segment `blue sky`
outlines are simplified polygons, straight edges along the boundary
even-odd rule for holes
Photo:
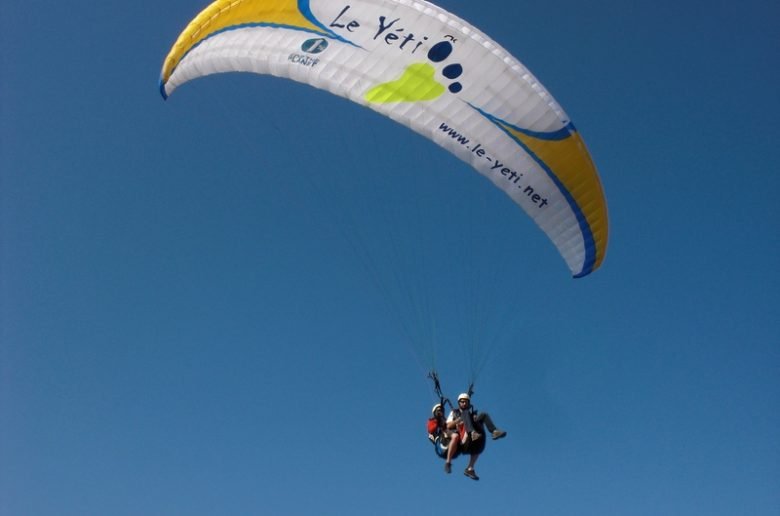
[[[779,8],[774,2],[574,2],[441,1],[439,5],[476,25],[523,61],[556,97],[580,129],[599,168],[609,203],[611,238],[605,266],[587,279],[573,281],[553,248],[523,213],[455,158],[399,125],[324,92],[279,79],[235,75],[206,78],[187,85],[164,103],[156,86],[161,62],[181,28],[206,5],[183,0],[118,4],[9,1],[0,6],[0,511],[9,515],[332,514],[465,514],[477,507],[486,513],[548,515],[777,514],[780,504],[780,236],[777,65]],[[400,280],[425,299],[436,316],[436,363],[450,397],[466,387],[469,366],[466,334],[476,328],[486,341],[477,356],[490,358],[479,374],[474,402],[510,433],[478,460],[479,484],[460,475],[462,459],[448,477],[425,439],[423,425],[434,399],[425,371],[424,351],[404,339],[401,319],[418,313],[375,285],[341,228],[372,256],[382,282]]]

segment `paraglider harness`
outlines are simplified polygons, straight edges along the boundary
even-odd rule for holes
[[[433,437],[432,442],[434,446],[436,455],[441,458],[446,459],[451,436],[446,427],[442,428],[438,426],[432,435]],[[436,394],[439,398],[439,402],[443,411],[448,404],[451,410],[459,412],[460,410],[452,404],[450,400],[444,396],[437,373],[432,371],[427,375],[434,383],[434,389]],[[484,448],[485,439],[482,439],[477,447],[473,448],[470,443],[464,447],[460,447],[454,456],[459,455],[461,451],[467,453],[481,453]],[[469,408],[467,417],[474,418],[477,414],[477,410],[472,407]],[[468,393],[470,398],[474,392],[473,383],[469,386]]]

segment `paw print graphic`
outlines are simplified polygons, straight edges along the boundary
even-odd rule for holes
[[[428,53],[428,59],[435,63],[439,63],[445,61],[451,54],[453,50],[452,44],[447,41],[442,41],[431,48]],[[442,75],[448,79],[454,80],[460,77],[463,72],[463,67],[459,64],[455,63],[445,66],[442,70]],[[458,93],[464,88],[460,82],[453,82],[447,87],[451,93]]]

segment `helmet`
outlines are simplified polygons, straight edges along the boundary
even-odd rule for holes
[[[458,397],[458,401],[463,400],[469,400],[470,402],[470,397],[468,393],[461,393]]]
[[[435,416],[436,411],[439,409],[443,409],[443,407],[441,404],[437,404],[433,406],[432,411],[432,415]]]

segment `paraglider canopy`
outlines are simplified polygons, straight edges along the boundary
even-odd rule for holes
[[[588,275],[602,264],[606,252],[608,232],[607,207],[598,174],[580,134],[554,98],[519,61],[469,23],[428,2],[407,0],[356,0],[346,3],[329,0],[217,0],[200,13],[182,32],[164,62],[160,82],[160,91],[166,99],[176,88],[197,77],[223,72],[242,71],[288,78],[326,90],[377,111],[422,134],[467,163],[503,191],[530,216],[554,244],[576,278]],[[258,91],[258,102],[272,102]]]

